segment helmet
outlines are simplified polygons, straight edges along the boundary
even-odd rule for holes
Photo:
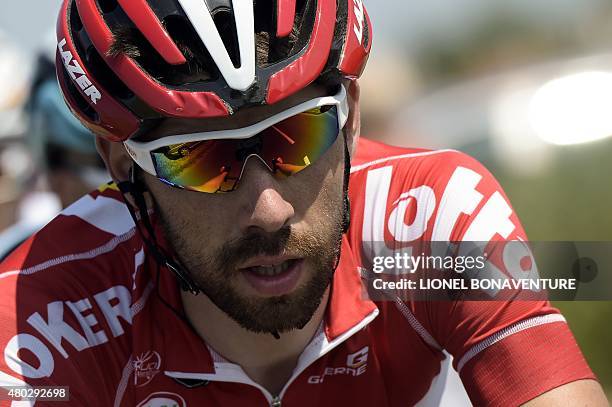
[[[122,141],[145,132],[163,121],[178,119],[196,119],[229,116],[248,106],[276,103],[317,81],[327,86],[338,85],[342,79],[359,77],[365,66],[372,43],[371,23],[361,0],[118,0],[64,0],[58,20],[57,74],[64,97],[71,110],[90,130],[112,141]],[[117,52],[117,41],[126,34],[139,46],[137,52]]]

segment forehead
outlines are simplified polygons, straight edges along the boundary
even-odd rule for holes
[[[201,119],[172,119],[164,120],[159,126],[145,134],[139,136],[138,141],[152,141],[166,136],[220,130],[234,129],[249,126],[306,101],[319,97],[331,94],[328,89],[321,85],[313,84],[297,93],[272,105],[264,105],[251,107],[240,110],[236,114],[224,117]]]

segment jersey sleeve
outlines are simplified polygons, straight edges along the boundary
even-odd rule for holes
[[[370,265],[376,242],[390,242],[393,247],[437,241],[460,243],[466,242],[493,243],[497,249],[512,241],[527,241],[527,237],[516,214],[499,184],[484,166],[467,155],[453,150],[433,151],[393,151],[391,156],[370,157],[353,165],[351,200],[351,219],[357,231],[349,237],[355,246],[361,244],[361,264]],[[515,301],[406,301],[400,310],[424,342],[438,350],[444,349],[453,355],[455,368],[458,372],[474,405],[518,405],[554,388],[576,380],[596,378],[587,364],[563,316],[547,300]],[[500,264],[498,257],[496,264],[499,273],[507,273],[508,265]]]
[[[20,388],[50,386],[67,387],[70,406],[111,405],[129,353],[129,335],[126,334],[131,320],[129,294],[124,282],[111,286],[106,281],[115,269],[105,269],[91,260],[87,252],[48,258],[50,252],[58,252],[65,242],[60,239],[49,240],[44,232],[31,237],[0,265],[0,388],[16,386]],[[50,400],[33,403],[0,397],[0,407],[58,405]],[[115,254],[117,269],[126,269],[121,256]],[[73,260],[80,256],[88,259],[80,262]]]
[[[432,334],[444,348],[454,356],[454,364],[472,401],[477,405],[518,405],[554,388],[579,379],[595,379],[594,375],[587,364],[563,316],[545,300],[533,301],[514,300],[464,301],[432,301],[422,318],[431,324]],[[439,179],[442,185],[434,185],[434,190],[444,191],[437,210],[433,240],[446,240],[462,242],[490,242],[496,251],[504,250],[504,243],[528,240],[516,213],[500,185],[483,165],[465,154],[455,152],[446,154],[446,163],[450,176]],[[493,256],[497,272],[508,273],[513,266],[503,255]],[[449,223],[445,219],[456,219],[455,224]]]
[[[54,316],[58,316],[59,308],[64,306],[60,296],[52,299],[47,290],[42,290],[36,282],[26,281],[27,277],[18,275],[18,270],[11,270],[6,267],[0,267],[0,346],[2,353],[0,360],[0,388],[6,388],[1,392],[5,397],[0,397],[0,406],[44,406],[46,401],[29,402],[20,400],[16,395],[8,397],[8,388],[25,389],[31,387],[51,386],[55,387],[68,386],[70,405],[85,406],[80,391],[85,388],[85,374],[81,369],[63,358],[45,338],[61,338],[55,344],[58,349],[71,350],[72,344],[66,339],[70,336],[75,345],[84,345],[80,334],[73,335],[76,331],[68,331],[74,322],[61,311],[61,323]],[[63,339],[61,329],[67,334]],[[40,331],[44,331],[44,335]]]

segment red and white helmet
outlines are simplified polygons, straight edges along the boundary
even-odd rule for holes
[[[145,131],[162,120],[211,118],[230,115],[245,107],[278,102],[317,81],[337,85],[342,79],[359,77],[366,64],[372,41],[371,23],[361,0],[64,0],[58,21],[58,44],[57,65],[58,77],[63,94],[71,110],[88,128],[112,141],[122,141]],[[140,40],[141,57],[130,57],[123,53],[113,55],[111,50],[116,32],[127,29]],[[262,59],[257,50],[255,37],[263,34],[278,50]],[[194,63],[201,64],[208,75],[189,76]],[[185,52],[184,48],[200,50],[198,60],[194,62],[194,52]]]

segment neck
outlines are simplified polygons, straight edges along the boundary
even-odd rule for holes
[[[315,334],[320,324],[323,319],[329,295],[329,288],[325,293],[321,302],[310,321],[303,328],[279,334],[281,338],[277,339],[271,334],[254,333],[243,328],[212,303],[208,297],[204,295],[195,296],[185,292],[181,292],[184,308],[187,316],[198,335],[214,350],[228,360],[241,366],[250,378],[266,388],[273,394],[278,394],[291,375],[297,363],[298,358]]]

